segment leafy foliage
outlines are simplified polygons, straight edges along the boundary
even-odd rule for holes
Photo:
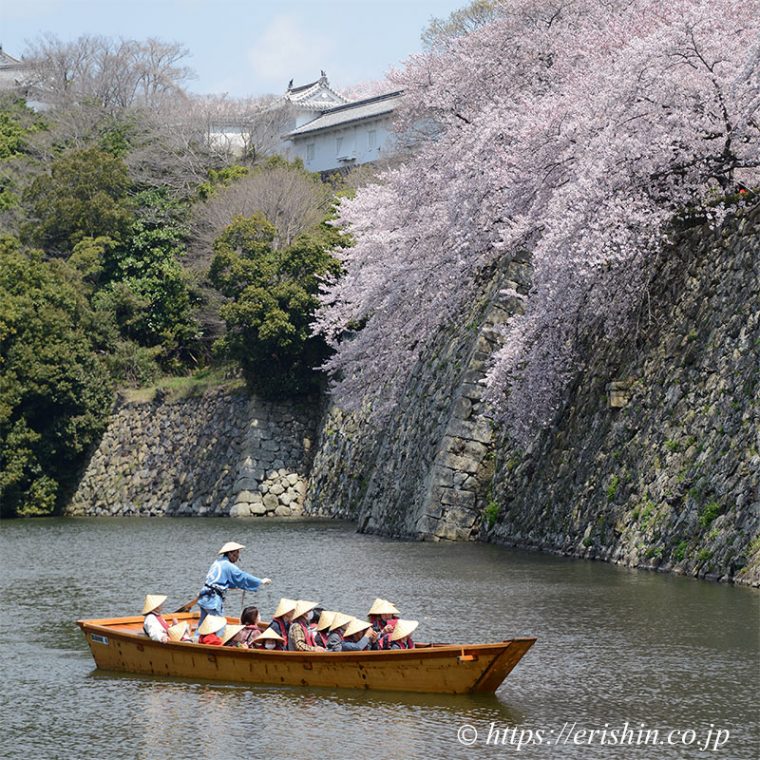
[[[340,236],[332,227],[321,227],[333,193],[299,165],[278,158],[248,168],[209,139],[209,124],[238,106],[218,98],[188,98],[179,84],[191,73],[183,66],[184,48],[154,40],[142,42],[85,37],[67,44],[50,37],[40,40],[25,57],[49,106],[43,119],[17,100],[0,97],[0,508],[4,514],[47,514],[64,504],[88,449],[102,432],[114,387],[152,383],[161,372],[185,374],[212,361],[211,343],[224,329],[220,308],[230,330],[218,348],[246,366],[249,385],[273,395],[305,391],[316,381],[312,368],[326,359],[325,342],[310,335],[309,326],[316,303],[320,277],[339,266],[327,253]],[[234,224],[215,253],[216,291],[205,282],[213,242],[238,213],[247,217],[262,208],[275,223]],[[276,119],[249,139],[279,138]],[[202,204],[216,214],[199,220],[196,208]],[[202,260],[199,264],[186,254],[190,240]],[[250,103],[251,116],[264,114],[264,103]]]
[[[3,515],[50,513],[74,483],[83,456],[102,431],[111,405],[111,383],[102,355],[97,351],[102,334],[76,274],[63,261],[46,262],[40,252],[23,252],[15,239],[0,238],[0,509]]]
[[[189,280],[180,262],[185,250],[184,240],[187,233],[185,222],[186,210],[184,206],[161,191],[149,190],[138,194],[133,200],[135,219],[125,230],[125,242],[120,245],[106,245],[102,252],[102,276],[106,284],[97,294],[96,301],[101,308],[108,307],[114,314],[122,335],[145,347],[160,347],[165,366],[186,356],[197,333],[197,325],[193,316],[193,302]],[[77,253],[81,257],[85,253],[80,249]]]
[[[24,194],[24,201],[29,207],[31,220],[24,228],[25,239],[53,255],[68,255],[83,238],[106,236],[118,241],[123,239],[133,218],[126,203],[130,182],[126,166],[122,160],[95,147],[68,151],[52,163],[49,176],[45,174],[36,177]]]
[[[6,96],[0,98],[0,212],[19,206],[18,183],[17,173],[12,166],[15,160],[26,156],[30,150],[30,138],[36,133],[46,128],[44,120],[25,105],[22,100]]]
[[[203,200],[207,200],[221,188],[228,187],[237,180],[249,175],[250,168],[245,166],[236,164],[220,169],[210,169],[208,173],[208,180],[200,184],[198,188],[198,196]]]
[[[341,241],[334,227],[324,224],[315,232],[302,234],[290,245],[284,248],[273,247],[278,231],[261,213],[248,217],[238,217],[216,240],[210,274],[211,281],[230,301],[222,307],[221,313],[226,323],[228,333],[217,343],[220,352],[239,361],[250,387],[266,397],[272,398],[307,392],[315,387],[317,376],[313,370],[326,359],[326,346],[323,340],[312,336],[310,327],[317,304],[320,278],[338,273],[339,264],[328,251]]]

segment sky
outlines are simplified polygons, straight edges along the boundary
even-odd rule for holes
[[[324,69],[331,84],[339,90],[362,82],[382,79],[391,67],[399,67],[405,58],[421,49],[420,34],[432,17],[447,17],[451,12],[467,4],[467,0],[246,0],[0,0],[0,43],[6,53],[20,59],[29,43],[48,33],[68,42],[86,33],[140,40],[152,37],[183,44],[191,53],[185,63],[197,73],[185,86],[194,93],[226,93],[234,97],[258,96],[270,93],[282,94],[292,77],[296,85],[314,81]]]

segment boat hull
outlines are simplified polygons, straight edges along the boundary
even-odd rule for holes
[[[78,620],[98,668],[102,670],[249,684],[332,687],[457,694],[494,692],[536,640],[532,638],[519,638],[491,644],[455,645],[424,645],[407,650],[324,653],[285,652],[204,645],[186,642],[155,642],[142,634],[142,617]],[[178,619],[193,620],[197,615],[177,615]]]

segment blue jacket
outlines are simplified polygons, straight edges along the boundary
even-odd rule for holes
[[[241,570],[224,555],[212,563],[205,580],[205,584],[199,595],[198,604],[210,614],[223,615],[224,595],[228,589],[233,588],[255,591],[262,583],[260,579]]]
[[[343,637],[339,631],[334,631],[329,633],[328,641],[327,650],[337,652],[341,651],[343,641]]]

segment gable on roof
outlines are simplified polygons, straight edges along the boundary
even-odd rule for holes
[[[330,87],[326,76],[323,71],[320,80],[293,88],[292,79],[285,94],[285,99],[300,109],[317,112],[322,112],[341,105],[347,104],[351,101]]]

